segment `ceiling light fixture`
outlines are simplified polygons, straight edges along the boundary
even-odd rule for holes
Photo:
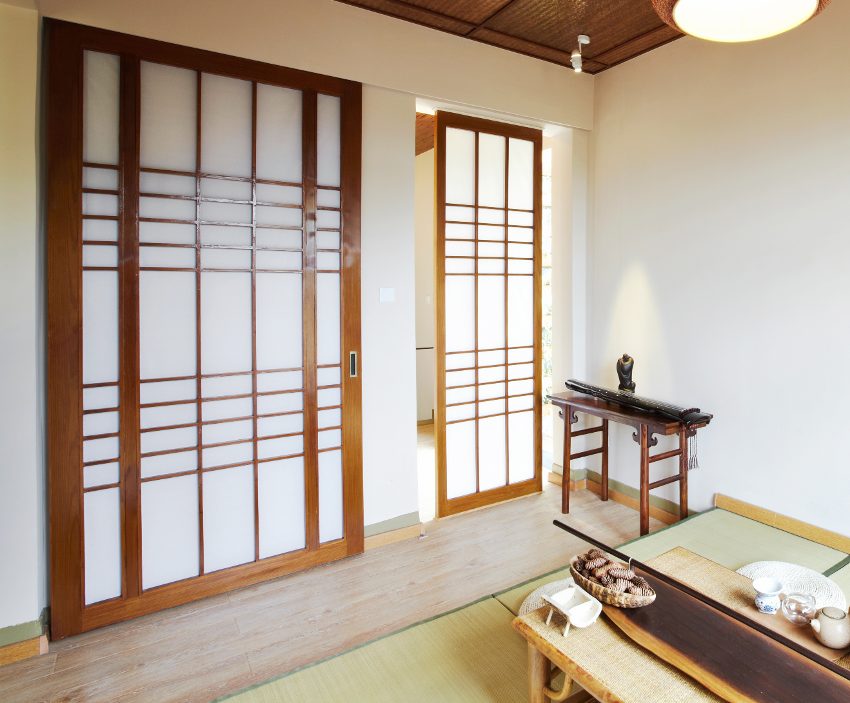
[[[829,4],[830,0],[652,0],[655,10],[666,23],[684,33],[706,40],[720,42],[748,42],[767,38],[789,31],[804,23],[819,13]]]
[[[583,67],[582,46],[590,43],[590,39],[588,35],[583,35],[578,35],[578,47],[574,49],[571,55],[571,63],[573,68],[576,73],[582,73]]]

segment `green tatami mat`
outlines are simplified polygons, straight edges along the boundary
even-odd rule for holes
[[[511,627],[512,613],[492,597],[386,637],[323,662],[258,686],[226,700],[238,703],[366,703],[477,703],[523,703],[527,700],[526,643]]]
[[[844,593],[847,599],[848,603],[850,603],[850,565],[847,565],[829,576],[829,578],[837,583]]]
[[[639,560],[645,561],[677,547],[682,547],[733,570],[751,562],[762,561],[783,561],[808,567],[822,573],[843,560],[847,555],[831,548],[724,510],[715,509],[629,543],[619,550]]]

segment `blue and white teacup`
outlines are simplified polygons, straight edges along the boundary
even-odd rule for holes
[[[756,592],[755,605],[760,612],[771,615],[774,614],[780,609],[781,603],[780,595],[783,588],[782,582],[777,579],[770,577],[761,577],[753,581],[753,587]]]

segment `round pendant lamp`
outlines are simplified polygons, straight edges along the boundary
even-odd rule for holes
[[[829,4],[830,0],[652,0],[655,10],[666,23],[683,33],[703,39],[718,42],[745,42],[763,39],[786,32],[804,23],[819,13]]]

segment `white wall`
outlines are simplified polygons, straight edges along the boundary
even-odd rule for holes
[[[841,532],[850,533],[846,406],[850,391],[845,359],[850,342],[847,307],[850,302],[850,76],[850,3],[833,3],[822,16],[788,35],[748,45],[726,46],[684,38],[598,76],[596,87],[596,125],[593,136],[595,202],[590,301],[589,381],[615,386],[614,360],[625,351],[635,356],[637,393],[703,407],[717,417],[700,435],[699,456],[702,468],[691,477],[692,508],[706,509],[717,491]],[[612,477],[637,486],[637,448],[622,431],[612,449]],[[653,476],[664,470],[656,463]],[[665,496],[675,498],[675,486]]]
[[[0,320],[0,628],[36,620],[40,615],[43,577],[42,514],[37,392],[39,371],[38,310],[36,171],[36,95],[38,56],[38,17],[36,11],[0,4],[0,165]]]
[[[588,129],[592,127],[593,78],[556,65],[330,0],[141,0],[132,2],[109,0],[37,0],[43,15],[339,77],[432,98],[437,98],[544,121]]]
[[[435,203],[435,175],[434,150],[431,149],[415,157],[415,300],[417,388],[417,421],[428,421],[432,419],[435,406],[435,311],[434,307]]]
[[[364,85],[363,100],[362,248],[362,322],[363,452],[365,525],[369,525],[417,511],[415,314],[414,221],[415,99],[409,95]],[[379,288],[394,288],[395,302],[379,303]]]

